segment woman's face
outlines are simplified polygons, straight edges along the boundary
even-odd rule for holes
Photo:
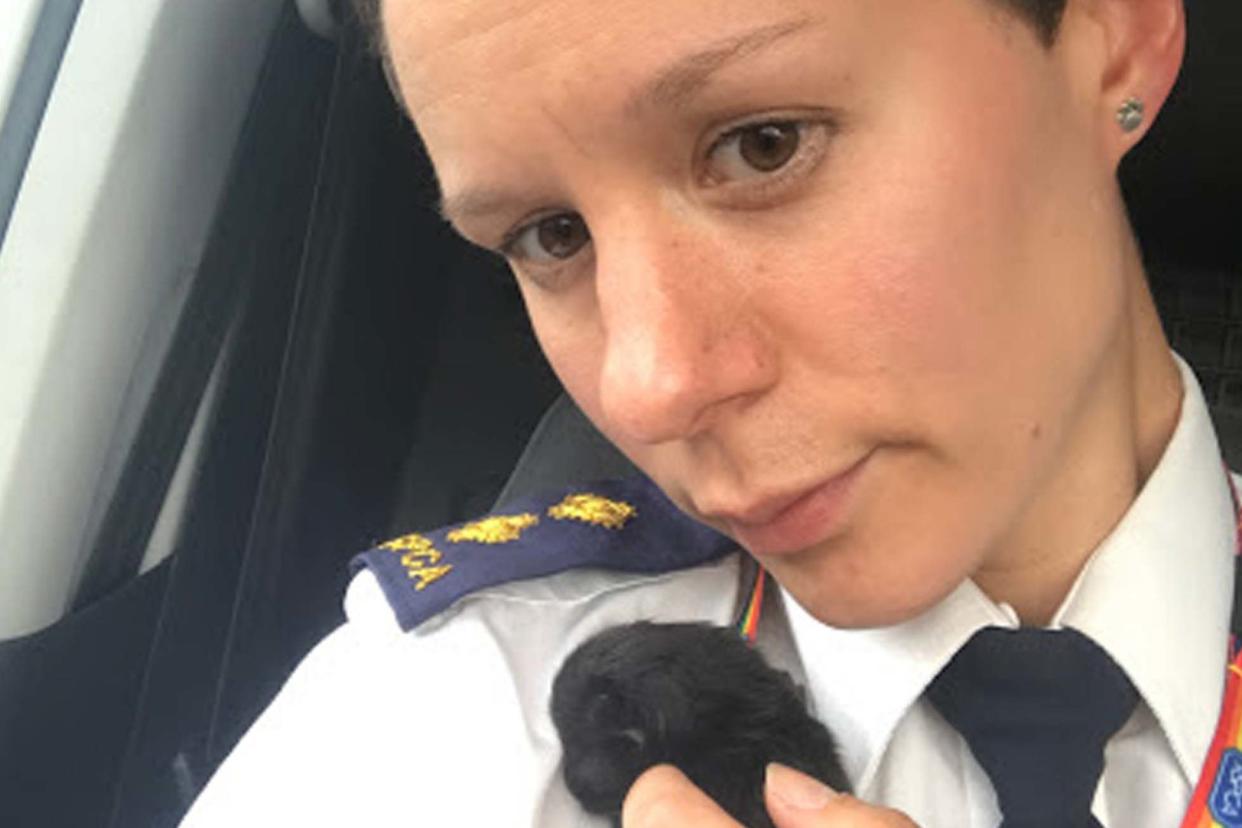
[[[996,4],[976,0],[386,0],[385,20],[397,83],[435,164],[447,214],[467,239],[508,254],[545,352],[567,389],[593,422],[690,514],[736,537],[818,618],[842,626],[890,623],[924,610],[1013,543],[1043,487],[1067,463],[1094,373],[1118,335],[1124,294],[1117,251],[1122,247],[1112,162],[1101,142],[1091,74],[1098,40],[1088,21],[1072,20],[1052,51]]]

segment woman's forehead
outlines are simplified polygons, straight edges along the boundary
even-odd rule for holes
[[[839,110],[899,87],[925,85],[931,77],[946,77],[954,84],[982,74],[1005,78],[1014,39],[999,35],[995,4],[978,0],[623,0],[602,3],[598,0],[385,0],[385,23],[397,84],[435,165],[448,208],[482,203],[488,210],[452,209],[449,214],[497,213],[496,202],[513,203],[513,193],[534,183],[554,189],[655,163],[669,136],[700,132],[705,121],[717,123],[762,109],[825,106]]]
[[[875,0],[643,0],[528,0],[516,3],[503,0],[386,0],[385,23],[393,65],[408,107],[416,120],[424,109],[446,98],[487,90],[491,94],[526,77],[535,83],[590,81],[616,86],[622,78],[635,83],[680,60],[697,55],[704,62],[716,61],[722,53],[745,51],[798,29],[821,23],[846,31],[859,28],[861,16],[874,16]],[[883,6],[904,7],[910,0],[884,0]],[[936,6],[943,0],[922,0]]]

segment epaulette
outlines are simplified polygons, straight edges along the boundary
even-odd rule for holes
[[[504,583],[550,575],[572,569],[593,568],[632,573],[662,573],[703,565],[739,549],[735,542],[686,516],[649,479],[637,477],[631,479],[604,481],[515,501],[497,512],[469,522],[397,538],[356,556],[351,562],[352,573],[368,567],[376,577],[403,630],[409,631],[469,594]]]

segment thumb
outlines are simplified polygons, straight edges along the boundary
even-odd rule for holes
[[[767,765],[765,783],[765,800],[769,811],[778,825],[784,828],[796,828],[821,824],[815,820],[815,815],[825,810],[839,794],[818,780],[801,772],[777,763]]]
[[[765,803],[776,828],[828,828],[832,826],[853,826],[857,828],[918,828],[909,818],[896,811],[871,806],[851,796],[840,794],[812,777],[782,765],[774,763],[767,766],[765,785]]]

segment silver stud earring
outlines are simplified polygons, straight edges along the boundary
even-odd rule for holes
[[[1117,121],[1123,131],[1127,133],[1135,131],[1143,124],[1145,115],[1145,107],[1142,101],[1136,97],[1130,97],[1119,108],[1116,115]]]

